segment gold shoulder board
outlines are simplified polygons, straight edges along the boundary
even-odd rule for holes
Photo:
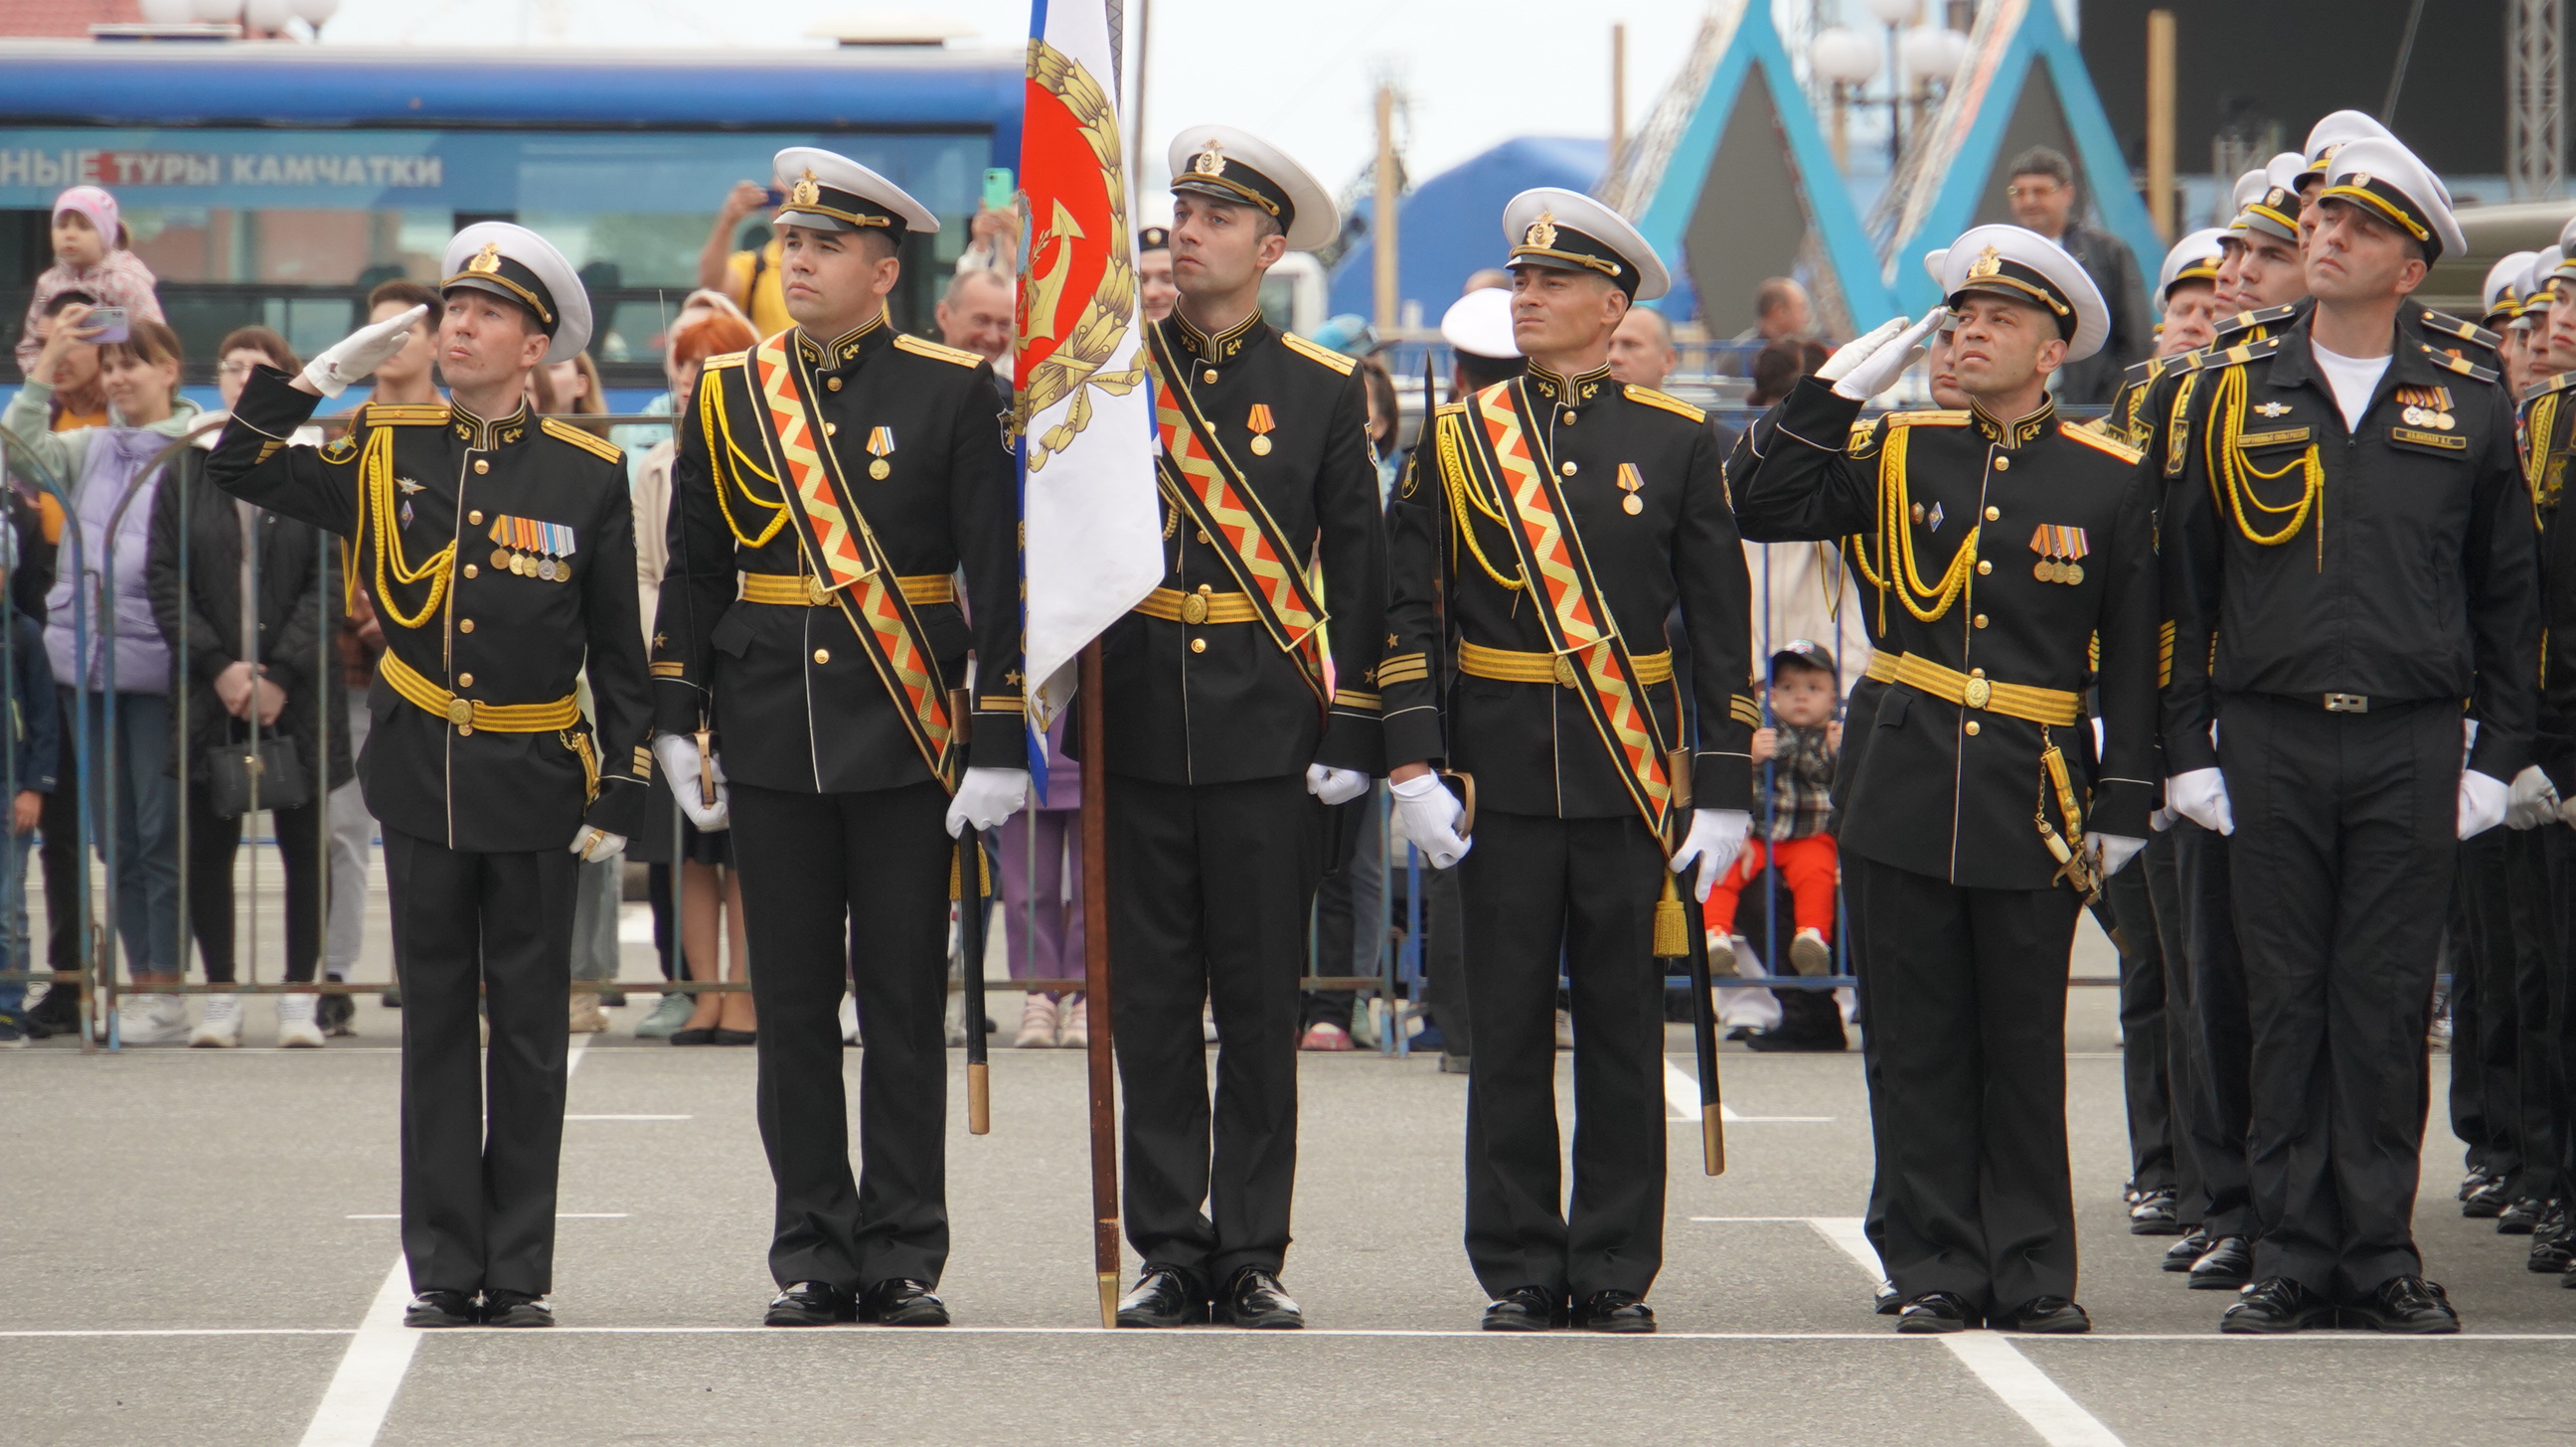
[[[1331,368],[1339,374],[1347,376],[1356,368],[1355,359],[1311,341],[1292,332],[1283,331],[1280,338],[1291,350],[1311,360]]]
[[[970,368],[983,364],[986,359],[975,353],[933,342],[907,334],[897,334],[892,344],[897,348],[918,355]]]
[[[2117,458],[2125,463],[2134,464],[2143,457],[2141,452],[2110,436],[2069,421],[2060,420],[2060,432],[2066,437]]]
[[[449,408],[443,404],[415,404],[401,405],[370,403],[363,408],[361,419],[368,426],[442,426],[449,420]]]
[[[1623,391],[1629,400],[1648,406],[1658,408],[1684,417],[1696,424],[1704,423],[1707,417],[1703,410],[1660,391],[1635,384],[1625,384]]]
[[[549,436],[581,448],[609,461],[622,463],[625,459],[625,453],[614,444],[555,417],[543,417],[540,428]]]
[[[2421,309],[2420,319],[2429,329],[2470,342],[2492,353],[2500,345],[2502,339],[2495,333],[2477,324],[2428,306]]]
[[[709,356],[703,360],[700,369],[702,373],[747,366],[749,361],[749,351],[741,351]]]
[[[2496,371],[2471,362],[2464,357],[2418,342],[2419,348],[2437,366],[2480,381],[2493,383],[2500,379]]]

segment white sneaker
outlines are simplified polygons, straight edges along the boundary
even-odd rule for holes
[[[232,994],[212,994],[205,996],[202,1018],[188,1037],[187,1045],[197,1048],[237,1048],[241,1043],[243,1012],[239,997]],[[152,1043],[139,1033],[133,1015],[124,1016],[122,1032],[127,1043]]]
[[[1731,936],[1721,931],[1711,931],[1707,937],[1709,969],[1712,976],[1734,977],[1739,974],[1738,956]]]
[[[1817,927],[1806,927],[1798,930],[1790,946],[1790,956],[1793,970],[1801,976],[1822,976],[1830,973],[1832,958],[1831,947]]]
[[[595,992],[578,992],[570,996],[568,1014],[568,1033],[601,1033],[609,1029],[609,1022],[601,1007],[599,994]]]
[[[317,1023],[318,997],[311,994],[286,994],[277,997],[276,1008],[278,1046],[282,1048],[321,1048],[324,1044],[324,1036]]]
[[[862,1045],[859,1016],[854,995],[845,991],[839,1006],[838,1021],[842,1040],[845,1046],[857,1046]]]
[[[1083,994],[1068,994],[1059,1004],[1059,1026],[1057,1043],[1060,1048],[1075,1049],[1087,1049],[1088,1041],[1087,1016],[1087,1000]]]
[[[1013,1042],[1014,1048],[1055,1048],[1058,1032],[1058,1009],[1054,999],[1042,992],[1030,992],[1025,995],[1021,1020]]]
[[[177,996],[135,994],[121,997],[118,1013],[118,1037],[122,1044],[160,1044],[183,1040],[190,1034],[190,1028],[184,1004]]]

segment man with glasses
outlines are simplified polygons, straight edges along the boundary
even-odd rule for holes
[[[2086,360],[2069,363],[2059,374],[2054,393],[2063,404],[2107,404],[2116,393],[2124,368],[2148,355],[2154,336],[2135,257],[2124,242],[2075,218],[2079,197],[2071,164],[2061,152],[2042,146],[2023,151],[2010,165],[2007,198],[2015,223],[2056,243],[2083,267],[2110,309],[2110,331],[2100,351]]]

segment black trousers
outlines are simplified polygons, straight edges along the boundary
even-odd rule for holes
[[[1361,948],[1381,944],[1388,935],[1387,859],[1368,827],[1376,818],[1377,802],[1373,792],[1324,809],[1323,833],[1329,864],[1317,887],[1314,908],[1314,954],[1320,975],[1368,974],[1375,966],[1361,964]],[[1310,990],[1304,996],[1305,1024],[1331,1023],[1347,1031],[1352,1023],[1357,994],[1349,990]]]
[[[2552,913],[2552,950],[2549,956],[2546,1053],[2549,1059],[2553,1119],[2557,1124],[2555,1139],[2558,1150],[2559,1194],[2563,1201],[2576,1177],[2576,1110],[2576,834],[2548,827],[2535,831],[2543,842]]]
[[[2221,704],[2221,758],[2237,828],[2230,841],[2238,934],[2245,954],[2253,1067],[2249,1160],[2258,1221],[2255,1277],[2286,1276],[2318,1292],[2357,1297],[2392,1277],[2422,1270],[2411,1228],[2426,1105],[2426,1030],[2443,906],[2454,873],[2461,724],[2457,702],[2436,701],[2332,715],[2308,703],[2231,694]]]
[[[2157,923],[2149,865],[2143,853],[2104,884],[2104,897],[2126,945],[2119,953],[2119,1016],[2121,1024],[2125,1110],[2131,1157],[2130,1183],[2141,1191],[2177,1188],[2172,1103],[2173,1075],[2169,1039],[2167,964]],[[2165,842],[2161,834],[2148,842],[2150,851]]]
[[[1297,1147],[1297,1048],[1310,909],[1322,871],[1325,810],[1297,776],[1204,786],[1159,784],[1113,773],[1107,776],[1114,1034],[1124,1098],[1124,1219],[1129,1240],[1145,1262],[1177,1270],[1199,1290],[1214,1293],[1241,1268],[1280,1271],[1289,1242]],[[1201,1003],[1212,1007],[1220,1036],[1211,1109]]]
[[[1638,818],[1561,819],[1488,810],[1479,813],[1472,851],[1459,864],[1467,956],[1466,989],[1476,1037],[1466,1125],[1466,1249],[1479,1284],[1493,1297],[1528,1285],[1582,1299],[1605,1289],[1645,1295],[1660,1270],[1666,1174],[1662,966],[1653,956],[1652,922],[1665,860],[1658,842]],[[1568,981],[1575,1039],[1571,1194],[1563,1186],[1556,1105],[1554,1017],[1560,964]]]
[[[2184,821],[2175,820],[2175,827],[2152,834],[2135,868],[2144,878],[2164,966],[2168,1098],[2168,1138],[2171,1145],[2179,1218],[2187,1228],[2203,1225],[2209,1191],[2197,1144],[2205,1132],[2207,1072],[2189,951],[2182,923],[2177,830]]]
[[[2197,1090],[2189,1124],[2196,1167],[2204,1184],[2199,1219],[2212,1237],[2253,1236],[2255,1225],[2247,1138],[2252,1112],[2252,1035],[2244,957],[2237,934],[2231,863],[2231,837],[2210,831],[2184,818],[2173,822],[2178,919],[2185,945],[2195,1027],[2191,1041]]]
[[[209,983],[230,983],[236,979],[234,865],[243,830],[242,819],[221,817],[212,809],[209,786],[202,779],[191,781],[187,843],[189,871],[188,912],[190,925]],[[325,925],[322,916],[322,842],[315,833],[323,810],[315,804],[296,809],[273,811],[271,815],[285,874],[285,976],[292,983],[314,979]]]
[[[2560,1082],[2552,1030],[2553,982],[2558,975],[2555,909],[2551,895],[2548,829],[2491,832],[2504,834],[2506,891],[2512,941],[2515,1042],[2515,1136],[2522,1155],[2522,1174],[2513,1191],[2517,1199],[2548,1200],[2562,1195]]]
[[[57,787],[44,797],[40,815],[39,860],[42,872],[48,924],[47,967],[54,972],[71,972],[81,968],[81,915],[85,907],[80,877],[79,803],[81,798],[75,754],[76,729],[72,726],[72,691],[58,688],[61,742],[57,768]]]
[[[943,1033],[951,870],[957,847],[945,832],[946,792],[929,780],[893,790],[818,795],[731,785],[734,862],[740,872],[758,1029],[756,1112],[777,1198],[769,1265],[779,1285],[816,1280],[852,1292],[898,1276],[937,1284],[950,1247],[944,1172],[947,1063]],[[843,1044],[836,1015],[846,982],[857,998],[866,1042],[860,1065],[860,1168],[855,1180],[850,1166]]]
[[[519,853],[467,853],[387,827],[383,834],[396,977],[402,992],[401,1233],[414,1291],[506,1289],[539,1295],[550,1291],[568,1042],[567,1022],[572,927],[578,860],[564,849]],[[478,1047],[478,1002],[491,1023],[489,1052]]]
[[[2452,1101],[2455,1127],[2470,1146],[2470,1162],[2518,1187],[2525,1164],[2519,1129],[2517,1062],[2519,1039],[2514,982],[2514,945],[2505,830],[2496,829],[2460,843],[2451,902],[2450,960],[2456,992],[2464,987],[2469,1004],[2465,1014],[2455,1012]]]
[[[1846,854],[1846,891],[1869,921],[1870,1024],[1881,1080],[1871,1099],[1886,1207],[1882,1258],[1900,1295],[1955,1292],[1982,1313],[2012,1310],[2042,1296],[2075,1297],[2077,1258],[2065,1113],[2064,1019],[2069,960],[2079,900],[2069,889],[2003,890],[1969,888]]]

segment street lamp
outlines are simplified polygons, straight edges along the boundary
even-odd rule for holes
[[[1809,61],[1813,73],[1830,84],[1834,101],[1832,147],[1838,170],[1847,166],[1846,118],[1848,107],[1858,99],[1858,93],[1877,74],[1881,64],[1877,49],[1867,36],[1850,27],[1833,26],[1816,33],[1809,46]]]
[[[1912,104],[1918,127],[1924,110],[1947,87],[1969,54],[1969,38],[1953,29],[1907,26],[1920,9],[1920,0],[1867,0],[1868,11],[1889,28],[1883,61],[1879,44],[1856,27],[1834,26],[1817,33],[1809,45],[1809,62],[1814,75],[1830,84],[1834,103],[1833,147],[1838,167],[1846,162],[1846,114],[1851,107],[1879,103],[1866,89],[1884,67],[1889,73],[1885,102],[1890,110],[1890,169],[1901,162],[1908,104]]]

